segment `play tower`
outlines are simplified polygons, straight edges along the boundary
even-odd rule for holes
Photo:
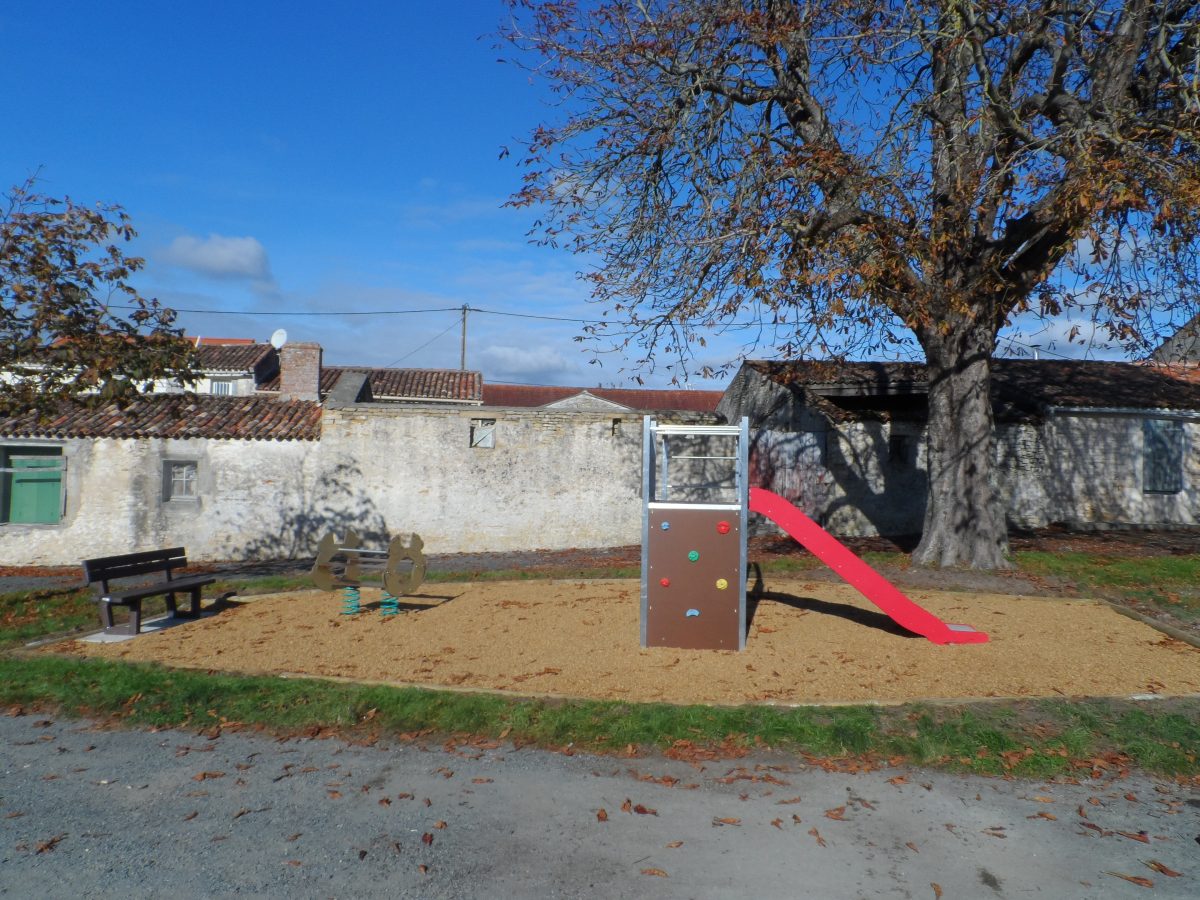
[[[641,613],[641,645],[702,649],[744,649],[746,629],[746,580],[748,421],[744,417],[739,425],[667,425],[646,416],[643,434],[643,499]]]

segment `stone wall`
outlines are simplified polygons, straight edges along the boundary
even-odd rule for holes
[[[441,553],[598,547],[638,544],[641,525],[641,415],[490,408],[411,408],[381,403],[324,410],[321,441],[141,440],[74,440],[59,442],[67,459],[64,520],[59,525],[0,525],[0,565],[71,565],[89,557],[183,544],[193,559],[290,558],[312,555],[317,541],[331,529],[341,536],[351,527],[369,542],[381,542],[387,535],[420,533],[429,552]],[[163,464],[165,459],[197,461],[197,501],[163,501]],[[472,446],[473,427],[481,435],[484,420],[492,421],[493,446]]]

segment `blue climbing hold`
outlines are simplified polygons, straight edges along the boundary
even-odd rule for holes
[[[670,528],[670,524],[667,520],[661,523],[661,529],[664,531],[668,531]]]

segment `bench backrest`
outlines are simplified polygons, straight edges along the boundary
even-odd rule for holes
[[[171,580],[171,573],[173,569],[186,567],[187,563],[184,547],[164,549],[89,559],[82,562],[85,579],[90,585],[98,583],[103,591],[109,590],[109,581],[149,574],[163,574],[166,580]]]

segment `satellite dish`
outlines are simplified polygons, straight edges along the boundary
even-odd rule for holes
[[[270,338],[270,344],[277,350],[281,349],[287,341],[287,332],[281,328],[274,331]]]

